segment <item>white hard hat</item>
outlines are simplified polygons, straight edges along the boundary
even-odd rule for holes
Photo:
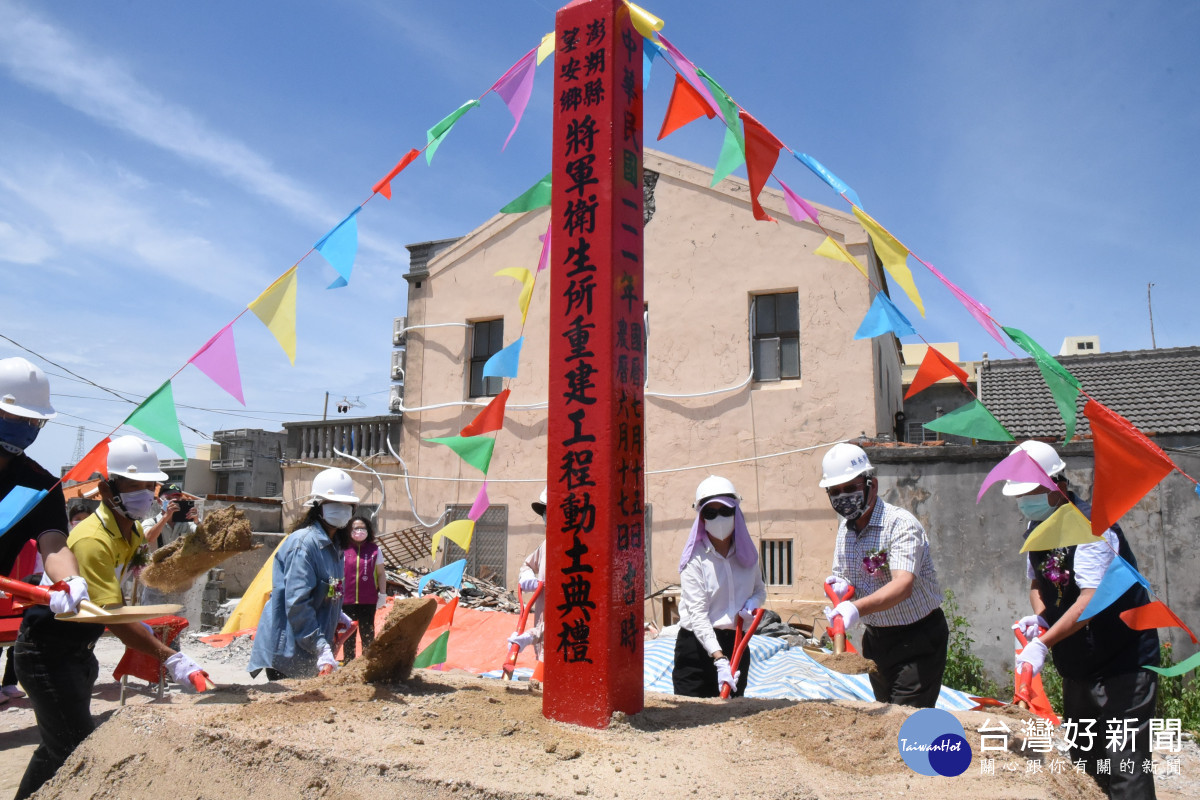
[[[530,504],[535,513],[540,516],[545,514],[548,501],[548,489],[544,487],[539,496],[539,500]]]
[[[1050,478],[1056,476],[1066,468],[1065,463],[1052,446],[1043,442],[1031,440],[1021,443],[1011,452],[1025,451],[1041,468]],[[1022,495],[1042,485],[1036,482],[1022,482],[1006,481],[1001,493],[1006,496],[1015,496]]]
[[[352,504],[356,504],[361,501],[355,494],[353,480],[349,474],[342,469],[331,468],[322,471],[314,479],[312,484],[310,498],[307,504],[311,505],[317,502],[332,502]]]
[[[157,453],[149,444],[137,436],[125,435],[111,441],[108,448],[107,467],[110,479],[114,476],[120,476],[139,481],[160,481],[167,480],[169,476],[165,473],[160,471]]]
[[[15,416],[43,420],[55,417],[56,413],[50,402],[49,383],[42,369],[22,357],[0,358],[0,409]]]
[[[724,495],[731,496],[739,501],[743,499],[737,492],[732,482],[725,478],[718,476],[710,475],[697,486],[693,508],[699,508],[704,500],[714,497]]]
[[[865,451],[860,447],[847,443],[840,443],[835,445],[827,451],[822,460],[822,468],[823,474],[819,484],[822,489],[847,483],[862,474],[873,469]]]

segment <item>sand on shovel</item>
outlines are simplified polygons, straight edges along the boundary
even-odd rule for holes
[[[411,673],[421,640],[437,609],[437,602],[431,597],[397,599],[373,642],[359,658],[354,659],[326,679],[337,685],[364,683],[404,683]]]
[[[207,514],[194,531],[155,551],[151,557],[151,562],[142,572],[141,579],[146,585],[165,593],[182,591],[190,587],[196,578],[232,556],[262,546],[253,544],[250,525],[243,512],[234,505]]]
[[[815,648],[804,647],[804,652],[824,667],[843,674],[851,675],[878,672],[875,662],[856,653],[845,652],[840,654],[827,653]]]

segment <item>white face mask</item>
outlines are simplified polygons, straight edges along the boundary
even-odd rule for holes
[[[119,495],[120,503],[113,506],[126,517],[133,520],[140,520],[149,515],[154,499],[154,492],[148,488],[131,492],[123,492]]]
[[[706,520],[704,524],[706,532],[715,539],[722,541],[726,540],[733,534],[735,522],[735,516],[719,516],[711,520]]]
[[[328,502],[321,505],[321,515],[325,522],[339,529],[345,527],[350,521],[353,515],[353,506],[342,503]]]
[[[360,543],[365,541],[368,537],[368,531],[364,528],[357,527],[351,530],[350,535],[352,540]]]

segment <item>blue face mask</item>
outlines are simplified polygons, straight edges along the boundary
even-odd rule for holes
[[[32,425],[22,420],[3,418],[0,422],[0,446],[6,451],[15,455],[19,455],[36,440],[40,432],[40,426]]]
[[[1030,521],[1042,521],[1046,519],[1053,513],[1054,509],[1050,504],[1048,493],[1017,497],[1018,510]]]

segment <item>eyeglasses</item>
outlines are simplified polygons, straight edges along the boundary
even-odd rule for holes
[[[48,420],[23,417],[0,410],[0,420],[8,420],[25,424],[38,429],[42,429]]]
[[[701,515],[704,520],[712,520],[719,516],[726,517],[730,517],[734,515],[735,510],[733,507],[716,504],[705,506],[701,511]]]
[[[829,497],[835,497],[860,491],[866,492],[867,484],[864,480],[864,482],[857,482],[840,487],[836,486],[827,488],[826,490]]]

